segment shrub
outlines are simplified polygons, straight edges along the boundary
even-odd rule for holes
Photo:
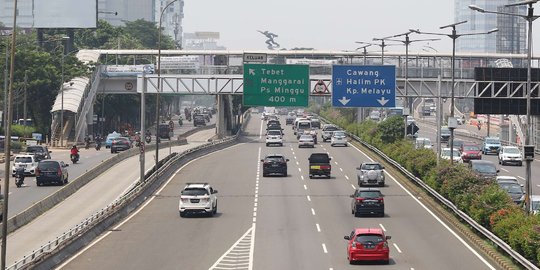
[[[481,194],[472,201],[469,213],[469,215],[486,228],[490,229],[490,216],[494,213],[504,208],[513,203],[511,199],[505,191],[501,190],[497,184],[492,184],[483,189],[481,187]]]
[[[33,127],[26,126],[26,127],[22,125],[12,125],[11,128],[11,135],[14,136],[24,137],[28,138],[32,136],[30,135],[35,132],[35,128]]]
[[[504,241],[508,243],[509,241],[509,235],[511,231],[525,224],[530,221],[522,210],[516,207],[510,207],[501,209],[493,213],[490,217],[490,224],[493,233],[494,233]]]

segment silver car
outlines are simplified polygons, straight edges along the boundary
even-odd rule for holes
[[[312,136],[310,135],[308,135],[304,134],[306,135],[301,135],[298,142],[298,146],[299,148],[304,147],[310,147],[314,148],[315,146],[314,140]]]
[[[357,176],[358,184],[361,188],[363,186],[370,185],[385,186],[385,181],[384,166],[379,163],[373,162],[375,163],[363,163],[357,168]]]

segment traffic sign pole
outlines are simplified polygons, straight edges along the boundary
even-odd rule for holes
[[[247,106],[283,106],[308,107],[308,102],[310,90],[309,69],[309,65],[281,65],[259,64],[244,64],[244,85],[243,104]]]

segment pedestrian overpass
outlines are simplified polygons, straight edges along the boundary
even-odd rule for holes
[[[81,61],[98,63],[90,78],[76,78],[74,83],[64,84],[64,97],[59,93],[52,108],[53,118],[51,127],[53,144],[57,143],[62,136],[70,141],[81,141],[94,124],[94,110],[93,105],[98,95],[123,94],[135,95],[141,93],[143,82],[146,82],[146,93],[156,93],[182,95],[213,95],[217,97],[221,120],[233,119],[230,95],[243,95],[243,64],[245,54],[264,56],[266,63],[283,64],[306,64],[310,66],[311,96],[330,97],[332,92],[331,74],[333,65],[378,65],[382,62],[386,65],[395,65],[397,78],[396,97],[424,98],[440,96],[447,99],[451,94],[451,55],[433,52],[411,53],[407,56],[403,53],[369,53],[338,51],[206,51],[162,50],[161,75],[153,74],[158,54],[158,50],[82,50],[76,55]],[[474,78],[474,67],[495,67],[502,59],[512,62],[514,67],[526,67],[526,55],[506,54],[458,54],[456,55],[455,82],[455,94],[457,107],[470,106],[472,98],[482,93],[488,93],[495,98],[503,92],[515,98],[526,98],[522,93],[521,97],[509,87],[517,85],[524,88],[526,83],[520,82],[504,83],[490,82],[481,86]],[[533,58],[533,66],[539,66],[540,58]],[[517,122],[513,124],[520,129],[519,117],[513,117]],[[539,83],[534,83],[533,88],[536,92],[540,87]],[[222,126],[217,128],[221,132],[229,127]],[[142,77],[143,69],[147,72]]]

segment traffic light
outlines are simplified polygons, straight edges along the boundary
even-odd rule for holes
[[[410,124],[407,127],[407,135],[413,135],[419,131],[418,125],[417,127],[414,122]]]

